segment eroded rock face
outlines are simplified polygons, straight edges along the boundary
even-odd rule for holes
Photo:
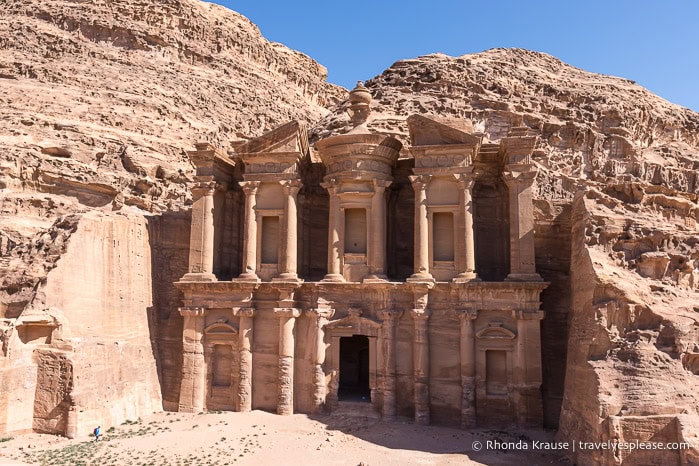
[[[188,244],[188,203],[187,183],[193,172],[185,153],[195,141],[206,140],[227,146],[228,141],[257,135],[292,118],[310,123],[328,112],[324,107],[335,101],[341,89],[326,82],[326,69],[303,54],[263,39],[256,26],[240,15],[219,6],[191,0],[157,2],[5,1],[0,26],[0,105],[4,112],[0,126],[0,431],[35,430],[73,434],[96,422],[106,426],[161,408],[171,376],[180,370],[181,343],[170,344],[169,334],[181,341],[181,319],[177,313],[179,295],[168,285],[186,268],[187,256],[177,254],[179,244]],[[55,391],[46,389],[45,381],[63,373]],[[119,381],[117,374],[134,374]],[[185,217],[184,228],[177,221]]]

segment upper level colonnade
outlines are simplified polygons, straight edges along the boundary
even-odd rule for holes
[[[542,281],[535,269],[532,187],[537,172],[530,159],[537,138],[526,134],[526,128],[515,128],[496,144],[489,142],[466,121],[412,114],[407,120],[411,142],[409,148],[390,135],[369,132],[366,125],[371,111],[371,94],[361,83],[350,93],[349,112],[353,127],[349,132],[320,140],[313,151],[309,146],[305,125],[294,120],[252,140],[234,143],[230,155],[204,142],[188,155],[196,167],[190,240],[189,271],[181,280],[188,281],[300,282],[304,280],[334,283],[400,281],[415,282]]]

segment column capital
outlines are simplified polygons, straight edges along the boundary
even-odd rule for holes
[[[298,318],[301,314],[301,310],[296,308],[273,308],[274,315],[280,318]]]
[[[394,323],[398,321],[402,315],[402,311],[398,310],[385,310],[378,313],[384,323],[385,322]]]
[[[261,182],[259,181],[241,181],[243,182],[239,182],[239,184],[246,195],[255,195],[259,186]]]
[[[302,185],[302,181],[295,179],[291,179],[289,180],[280,180],[279,182],[283,189],[285,195],[290,195],[294,197],[297,195]]]
[[[471,308],[466,308],[462,309],[458,309],[453,312],[459,317],[461,321],[472,321],[476,319],[478,314],[478,310]]]
[[[324,179],[324,181],[320,183],[320,186],[332,193],[331,191],[335,189],[337,189],[336,188],[338,184],[338,180],[334,178],[326,178],[328,179]]]
[[[503,180],[508,187],[508,188],[517,187],[522,187],[532,185],[537,173],[536,169],[529,169],[525,171],[520,171],[509,169],[502,173]]]
[[[520,320],[542,320],[545,316],[545,312],[540,310],[518,309],[512,310],[513,318]]]
[[[475,183],[475,176],[473,172],[469,172],[459,173],[453,175],[458,183],[459,188],[463,190],[467,189],[471,189]]]
[[[190,188],[192,194],[195,201],[200,198],[204,196],[213,196],[215,191],[221,187],[217,182],[213,180],[213,177],[196,177],[196,181]]]
[[[243,317],[254,317],[255,311],[255,309],[251,307],[247,307],[249,308],[234,308],[232,313],[236,316]]]
[[[179,308],[178,309],[179,313],[184,317],[201,317],[203,316],[205,312],[205,308],[197,307],[181,307]]]
[[[413,319],[417,321],[425,321],[429,319],[432,313],[431,311],[424,308],[413,308],[410,313]]]
[[[430,175],[410,175],[409,178],[414,190],[425,190],[432,176]]]
[[[335,310],[331,308],[311,308],[304,311],[305,314],[310,318],[315,319],[319,321],[324,320],[322,319],[328,320],[333,317]]]
[[[389,178],[390,179],[375,179],[373,180],[373,184],[375,192],[383,192],[387,187],[391,185],[393,180]]]

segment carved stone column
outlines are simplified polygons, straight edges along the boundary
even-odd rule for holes
[[[298,280],[297,269],[298,238],[297,223],[297,196],[301,186],[301,182],[297,180],[289,180],[281,182],[286,197],[285,212],[286,225],[285,226],[285,236],[284,259],[282,266],[282,271],[280,278],[286,280]]]
[[[474,310],[463,310],[458,312],[460,320],[460,349],[462,393],[461,400],[461,424],[462,428],[475,428],[477,424],[476,409],[476,386],[475,335],[474,324],[478,313]]]
[[[386,280],[385,268],[386,260],[386,207],[385,190],[391,181],[383,180],[374,180],[374,193],[371,203],[371,223],[372,227],[371,238],[371,244],[369,262],[370,280]]]
[[[239,278],[250,280],[260,280],[256,273],[257,263],[257,222],[255,209],[256,207],[256,194],[260,184],[260,181],[245,181],[240,183],[245,195],[245,229],[243,259],[243,272]]]
[[[332,317],[333,311],[330,307],[320,307],[310,310],[306,313],[316,322],[315,348],[314,353],[313,382],[313,398],[314,412],[318,413],[322,411],[326,401],[327,388],[326,387],[326,376],[323,366],[325,362],[326,352],[326,348],[324,327],[328,323],[328,319]]]
[[[426,309],[422,308],[412,310],[412,315],[414,322],[413,356],[414,386],[415,421],[417,424],[426,425],[430,424],[430,403],[429,380],[429,343],[428,322],[430,314]]]
[[[541,277],[536,273],[535,266],[534,221],[534,216],[532,198],[532,186],[537,172],[531,169],[526,171],[507,171],[503,173],[503,178],[508,188],[509,193],[510,247],[510,273],[506,280],[517,281],[542,281]]]
[[[475,250],[473,220],[472,190],[474,183],[473,175],[470,173],[464,173],[456,176],[459,188],[459,210],[461,218],[461,225],[458,231],[464,231],[457,239],[457,248],[460,252],[457,256],[456,266],[459,273],[454,280],[456,282],[464,282],[478,279],[475,269]]]
[[[238,406],[238,411],[243,412],[249,412],[252,408],[252,366],[253,324],[254,310],[251,308],[238,310],[239,322],[239,365]]]
[[[204,308],[180,308],[179,312],[184,317],[183,338],[183,361],[182,378],[180,391],[179,412],[199,413],[203,411],[205,407],[206,385],[206,366],[202,341],[204,325]]]
[[[321,185],[329,191],[329,225],[328,248],[328,260],[327,273],[323,280],[326,282],[344,282],[341,266],[341,257],[342,251],[340,243],[340,236],[342,217],[340,210],[339,201],[336,191],[336,186],[334,182],[321,183]]]
[[[214,219],[214,194],[217,186],[212,177],[206,177],[200,176],[196,185],[192,187],[193,202],[190,241],[189,266],[189,273],[185,275],[184,280],[217,281],[213,273],[214,245],[214,234],[215,230]]]
[[[293,415],[294,405],[293,391],[294,385],[294,351],[295,347],[294,332],[295,319],[300,315],[300,310],[292,308],[275,308],[274,312],[280,318],[279,331],[279,359],[278,402],[277,413],[281,415]]]
[[[514,399],[518,425],[522,427],[541,427],[543,423],[543,405],[541,393],[542,377],[540,321],[544,316],[544,311],[517,310],[512,312],[517,320],[517,337],[515,342],[513,379],[516,391]]]
[[[430,175],[421,175],[417,176],[410,176],[415,195],[415,221],[414,273],[407,281],[420,281],[425,280],[432,281],[434,280],[429,270],[429,227],[426,200],[426,189],[430,179]]]
[[[383,322],[381,330],[383,358],[384,364],[382,378],[382,396],[383,400],[382,407],[382,418],[389,421],[395,417],[396,409],[396,369],[395,340],[396,326],[401,312],[390,310],[380,312]]]

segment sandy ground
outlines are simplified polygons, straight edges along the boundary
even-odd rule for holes
[[[534,451],[504,451],[487,449],[486,440],[514,442],[521,439],[552,441],[552,434],[545,432],[509,432],[486,430],[467,431],[446,427],[418,426],[407,420],[387,423],[365,418],[341,416],[281,416],[259,411],[248,413],[215,413],[199,414],[161,413],[107,430],[98,443],[88,434],[73,440],[43,434],[27,434],[0,441],[0,465],[196,465],[361,465],[533,465],[568,464],[561,453]],[[482,451],[474,451],[474,442],[481,442]]]

